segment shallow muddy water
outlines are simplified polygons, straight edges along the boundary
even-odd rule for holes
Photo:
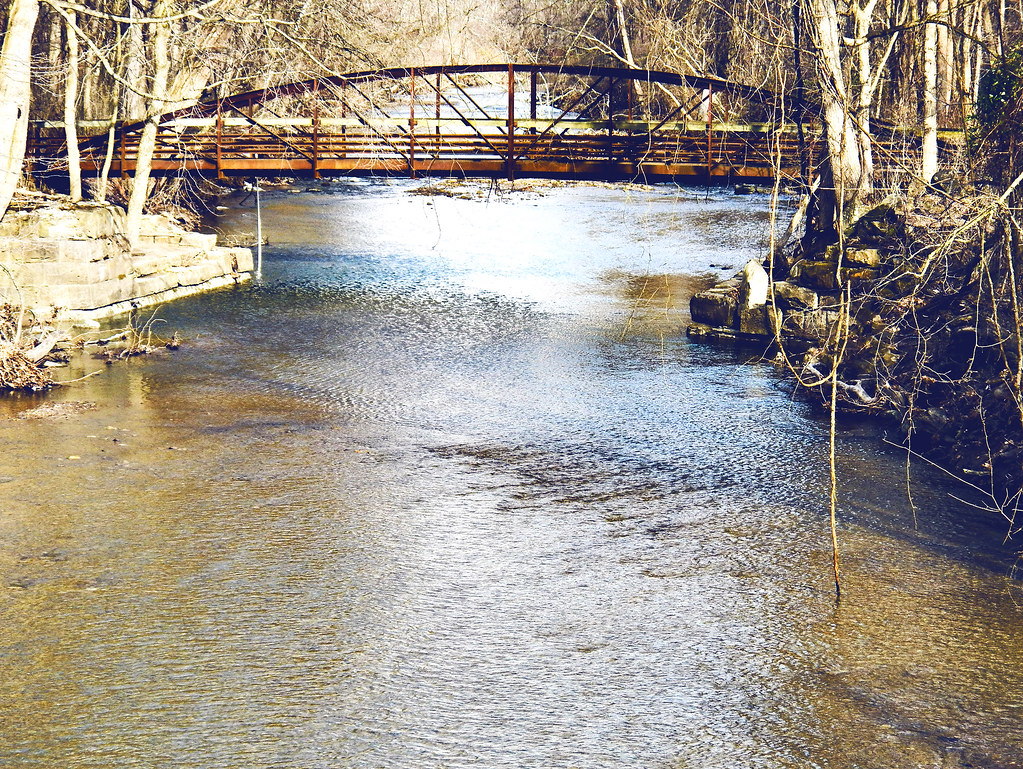
[[[1002,521],[956,504],[939,475],[913,466],[915,518],[905,493],[905,461],[870,424],[846,425],[839,444],[844,596],[836,606],[831,583],[826,425],[787,393],[756,352],[690,344],[684,337],[689,295],[764,253],[768,200],[721,191],[580,186],[521,191],[471,186],[469,199],[412,195],[413,182],[353,181],[264,195],[264,275],[259,283],[160,307],[157,333],[179,332],[183,348],[109,367],[79,360],[65,377],[102,367],[100,375],[47,396],[0,401],[0,765],[15,767],[964,767],[1008,767],[1023,764],[1023,609]],[[215,221],[230,236],[253,232],[251,199]],[[60,417],[34,418],[42,403],[89,404]]]

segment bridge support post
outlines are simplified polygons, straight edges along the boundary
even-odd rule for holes
[[[712,136],[713,106],[714,91],[712,84],[708,84],[707,121],[707,169],[708,183],[710,180],[713,166],[712,153],[713,149]]]
[[[410,69],[410,106],[409,129],[409,152],[408,165],[410,178],[416,179],[415,158],[415,110],[416,88],[416,79],[415,68]]]
[[[535,121],[537,118],[537,98],[538,74],[536,70],[532,70],[530,78],[530,119]]]
[[[609,176],[613,175],[614,165],[614,94],[614,90],[619,81],[616,77],[609,82],[607,93],[607,108],[608,112],[607,129],[607,167]]]
[[[341,81],[340,94],[339,114],[342,119],[347,118],[348,114],[348,81],[345,79]],[[340,150],[337,155],[342,159],[347,158],[347,127],[343,124],[340,129]]]
[[[438,71],[436,75],[435,92],[435,117],[436,121],[435,132],[435,155],[439,156],[441,144],[441,130],[440,126],[441,110],[441,75]]]
[[[514,116],[514,100],[515,96],[514,77],[514,64],[508,64],[508,98],[507,121],[507,158],[506,163],[507,179],[513,182],[515,173],[514,138],[515,121]]]
[[[218,180],[224,180],[225,176],[222,169],[222,151],[223,129],[223,114],[220,100],[218,98],[217,107],[216,130],[216,172]]]
[[[312,131],[312,163],[313,179],[321,179],[319,167],[319,143],[320,123],[319,110],[318,87],[318,79],[314,79],[313,91],[314,107]]]
[[[119,170],[122,181],[127,180],[126,155],[126,149],[125,145],[127,132],[126,129],[127,123],[122,120],[120,134],[119,161]]]

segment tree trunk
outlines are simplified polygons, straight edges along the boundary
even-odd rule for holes
[[[959,97],[963,104],[962,116],[965,122],[967,113],[966,104],[971,98],[973,90],[973,43],[970,38],[971,33],[980,28],[976,23],[978,11],[976,6],[972,6],[964,15],[964,25],[966,33],[960,38],[961,50],[960,58],[961,70],[961,90]]]
[[[64,89],[64,128],[68,152],[69,176],[69,190],[72,201],[79,202],[82,198],[82,184],[80,158],[77,131],[77,99],[79,80],[78,36],[73,28],[76,18],[75,11],[68,11],[66,30],[67,35],[66,44],[67,50]]]
[[[979,98],[979,90],[985,58],[985,45],[976,45],[974,68],[971,96],[974,105]],[[976,28],[976,35],[979,39],[983,39],[983,13],[978,11],[978,16]]]
[[[39,0],[13,0],[8,12],[8,25],[0,54],[0,220],[4,216],[21,176],[26,144],[31,90],[31,49],[32,37],[39,10]]]
[[[945,115],[947,120],[948,109],[952,101],[954,80],[954,68],[955,62],[953,41],[950,31],[953,27],[953,19],[950,7],[949,0],[940,0],[938,11],[944,23],[937,26],[938,105],[939,115]]]
[[[118,115],[116,101],[110,119],[110,126],[108,130],[107,146],[101,171],[96,183],[96,199],[101,202],[105,202],[106,200],[109,183],[109,176],[116,143]]]
[[[614,5],[616,24],[621,46],[621,54],[630,67],[635,68],[635,62],[629,37],[623,0],[614,0]]]
[[[169,48],[171,32],[169,23],[156,23],[153,35],[153,47],[154,73],[147,112],[148,116],[142,131],[137,152],[135,175],[132,182],[126,217],[126,235],[133,248],[138,245],[143,211],[149,192],[149,183],[159,124],[163,112],[170,68],[169,57]],[[168,15],[169,0],[158,0],[151,15],[158,18]]]
[[[127,81],[135,86],[141,91],[145,91],[144,66],[144,52],[143,29],[141,24],[132,23],[128,25],[125,34],[124,76]],[[142,97],[137,93],[126,88],[122,95],[121,110],[126,120],[134,120],[141,119],[144,115],[145,107]],[[135,0],[128,0],[128,17],[133,18],[138,15]]]
[[[829,189],[821,189],[822,194],[833,193],[835,200],[838,218],[845,221],[855,216],[863,199],[871,190],[872,180],[868,169],[864,167],[861,142],[853,117],[854,105],[847,92],[842,62],[837,8],[834,0],[809,0],[810,15],[812,20],[814,53],[820,84],[829,164],[833,181]],[[823,222],[819,225],[826,227],[842,222]],[[863,138],[869,148],[869,134]],[[831,206],[822,206],[823,211]]]
[[[854,36],[858,42],[856,48],[856,64],[858,71],[858,92],[855,97],[855,111],[854,116],[857,147],[861,168],[861,195],[872,193],[874,168],[871,129],[872,113],[874,94],[879,79],[875,79],[871,58],[871,46],[868,38],[872,18],[877,4],[876,0],[869,0],[865,5],[851,4],[849,12],[852,16]],[[878,66],[885,66],[892,49],[890,45]]]
[[[929,184],[937,170],[938,161],[937,150],[938,105],[937,98],[937,25],[931,21],[937,14],[937,0],[927,0],[926,7],[927,20],[924,31],[923,62],[924,77],[923,82],[923,101],[924,105],[922,158],[921,175],[925,184]]]

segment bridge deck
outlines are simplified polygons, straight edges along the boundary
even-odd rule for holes
[[[167,126],[159,133],[152,171],[160,176],[188,172],[217,177],[230,176],[262,177],[378,174],[588,178],[621,178],[644,177],[655,181],[724,177],[737,180],[773,178],[779,150],[783,175],[799,174],[799,154],[795,135],[778,137],[754,127],[712,131],[685,129],[645,131],[635,125],[607,126],[604,131],[574,127],[572,132],[542,132],[542,128],[517,124],[512,135],[485,125],[460,132],[425,119],[409,129],[408,125],[324,125],[314,132],[286,133],[274,136],[248,128],[222,125],[219,135],[214,126]],[[116,140],[110,169],[113,175],[133,175],[139,136],[131,135]],[[60,136],[35,139],[30,152],[36,163],[67,155]],[[108,149],[104,143],[84,144],[81,159],[83,175],[99,175]]]

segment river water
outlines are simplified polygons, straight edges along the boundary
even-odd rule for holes
[[[790,396],[755,352],[690,344],[683,335],[690,293],[764,253],[768,200],[703,190],[568,186],[541,190],[470,187],[468,199],[411,195],[415,182],[363,180],[265,194],[263,281],[162,307],[156,332],[182,336],[182,349],[107,367],[86,357],[63,375],[101,374],[47,396],[5,399],[0,408],[0,765],[7,767],[729,767],[1009,767],[1023,764],[1023,614],[1004,522],[956,503],[938,473],[912,467],[914,510],[906,498],[906,462],[870,424],[846,424],[839,442],[844,593],[836,606],[829,568],[827,425]],[[215,223],[230,235],[253,232],[252,200],[222,213]],[[57,403],[68,411],[45,419],[37,407]]]

